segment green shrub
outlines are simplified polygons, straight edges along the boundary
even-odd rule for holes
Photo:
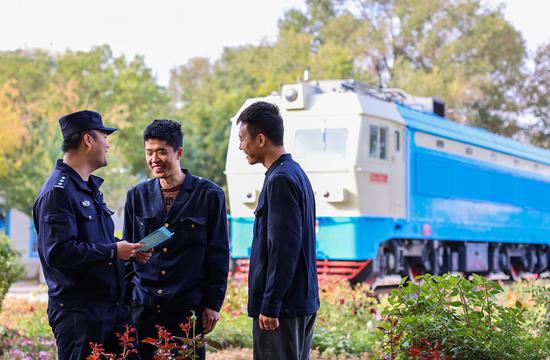
[[[337,355],[341,354],[358,355],[367,352],[375,352],[377,344],[381,342],[382,335],[376,329],[379,322],[380,311],[377,299],[367,294],[368,286],[363,283],[353,287],[346,281],[331,279],[322,282],[320,291],[321,307],[317,314],[313,337],[312,348],[320,351],[324,355]],[[225,347],[252,348],[252,319],[247,316],[246,308],[247,300],[247,288],[245,283],[235,282],[230,282],[218,324],[210,336]]]
[[[312,348],[318,350],[324,355],[357,355],[376,352],[377,343],[381,342],[381,335],[376,329],[379,324],[380,309],[377,297],[369,296],[369,286],[365,284],[357,284],[352,287],[349,282],[336,279],[322,280],[320,291],[321,306],[317,314],[313,337]]]
[[[0,307],[5,296],[11,285],[21,277],[23,273],[23,267],[20,262],[20,253],[16,250],[13,247],[10,239],[2,233],[0,233]]]
[[[525,309],[519,300],[512,306],[504,306],[496,303],[496,296],[504,292],[503,288],[497,283],[476,275],[471,280],[448,274],[441,276],[424,275],[420,284],[409,283],[394,290],[388,299],[388,306],[383,310],[384,321],[380,328],[386,336],[385,347],[386,357],[392,359],[403,359],[407,358],[424,359],[545,359],[550,353],[545,337],[536,335],[526,326]]]

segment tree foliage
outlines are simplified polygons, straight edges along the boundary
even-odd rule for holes
[[[438,97],[446,101],[447,116],[457,121],[481,127],[508,136],[518,135],[522,128],[517,121],[518,116],[525,108],[525,84],[531,75],[525,65],[527,54],[521,34],[504,18],[501,7],[491,8],[479,0],[413,0],[306,0],[306,11],[291,9],[279,20],[279,34],[274,42],[265,41],[257,46],[244,46],[225,49],[220,59],[212,63],[203,58],[195,59],[173,70],[169,89],[179,118],[183,120],[186,133],[186,165],[221,183],[225,183],[223,173],[230,120],[247,98],[263,96],[278,90],[282,84],[300,80],[304,70],[308,68],[311,79],[348,78],[352,77],[378,87],[393,87],[400,88],[413,95]],[[542,91],[539,97],[531,97],[531,107],[543,110],[546,95]],[[540,129],[548,129],[547,123],[540,122],[535,130],[544,138],[548,137]],[[538,76],[537,88],[545,89],[541,84],[543,76]],[[540,54],[540,71],[547,69]]]
[[[306,0],[306,10],[291,9],[278,21],[279,33],[274,41],[263,41],[258,46],[226,47],[218,60],[195,58],[172,70],[169,89],[159,87],[141,55],[130,59],[114,55],[108,46],[98,46],[90,50],[52,54],[41,50],[0,52],[0,136],[6,140],[0,146],[0,193],[8,204],[29,213],[39,186],[54,166],[61,141],[56,119],[64,113],[89,107],[102,113],[106,122],[122,129],[111,138],[111,165],[98,173],[109,178],[105,185],[109,203],[120,208],[126,188],[144,174],[142,130],[153,118],[175,118],[181,121],[185,132],[183,165],[195,173],[212,179],[221,185],[225,184],[224,173],[230,121],[247,98],[263,96],[279,90],[282,84],[299,81],[307,68],[311,79],[354,78],[377,87],[397,87],[414,95],[438,97],[446,101],[448,118],[474,125],[508,136],[527,134],[533,143],[549,148],[549,132],[550,45],[543,46],[537,51],[532,71],[526,64],[529,59],[520,33],[504,19],[501,7],[490,7],[480,0]],[[525,130],[516,120],[525,110],[534,116],[535,122]]]
[[[534,70],[532,75],[529,80],[526,90],[525,96],[527,100],[527,105],[530,112],[535,118],[535,122],[530,126],[531,140],[534,144],[550,149],[550,41],[537,49],[534,61]]]
[[[62,140],[57,120],[63,114],[82,109],[93,109],[102,113],[105,123],[123,129],[111,137],[110,166],[97,173],[108,177],[105,194],[110,205],[120,208],[127,188],[138,179],[130,174],[144,173],[143,147],[141,134],[146,123],[169,112],[169,100],[164,89],[157,85],[141,56],[128,61],[125,57],[115,57],[108,46],[100,46],[88,51],[67,52],[58,55],[37,51],[20,51],[0,53],[0,84],[5,84],[0,89],[0,114],[10,114],[2,119],[2,129],[15,135],[9,139],[16,143],[9,152],[0,150],[5,171],[0,171],[0,193],[4,198],[7,206],[16,208],[31,215],[32,205],[41,185],[55,165],[55,160],[61,156],[60,148]]]

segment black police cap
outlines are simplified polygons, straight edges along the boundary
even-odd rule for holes
[[[110,134],[119,129],[110,127],[104,127],[101,116],[98,112],[86,110],[70,113],[59,118],[59,122],[64,140],[75,134],[91,130],[99,130],[108,134]]]

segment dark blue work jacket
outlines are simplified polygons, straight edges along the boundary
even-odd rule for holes
[[[114,225],[111,217],[113,213],[104,203],[102,193],[98,190],[104,179],[92,175],[86,183],[76,171],[59,159],[55,168],[42,187],[33,207],[33,215],[35,227],[38,233],[38,251],[49,292],[50,300],[55,300],[67,307],[71,305],[77,306],[99,304],[114,305],[124,298],[124,265],[117,259],[116,242],[114,236]]]
[[[315,202],[312,187],[305,173],[289,154],[283,154],[267,171],[255,214],[254,232],[251,250],[249,274],[249,293],[248,310],[249,316],[256,318],[260,313],[265,316],[277,318],[303,317],[315,313],[319,307],[318,287],[315,250]]]
[[[147,306],[197,309],[205,306],[218,312],[222,305],[226,291],[229,262],[229,245],[224,191],[211,181],[193,175],[187,170],[183,170],[186,176],[178,194],[167,213],[164,207],[159,180],[152,179],[139,184],[128,191],[125,209],[123,239],[132,242],[138,242],[144,237],[164,225],[175,234],[170,239],[156,247],[150,260],[145,265],[134,261],[133,266],[135,271],[133,297],[135,303]]]

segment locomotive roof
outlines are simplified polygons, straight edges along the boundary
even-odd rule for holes
[[[527,144],[493,133],[481,128],[460,124],[434,114],[415,109],[402,104],[396,104],[397,107],[407,126],[414,129],[471,144],[531,160],[546,164],[550,164],[550,151]]]

